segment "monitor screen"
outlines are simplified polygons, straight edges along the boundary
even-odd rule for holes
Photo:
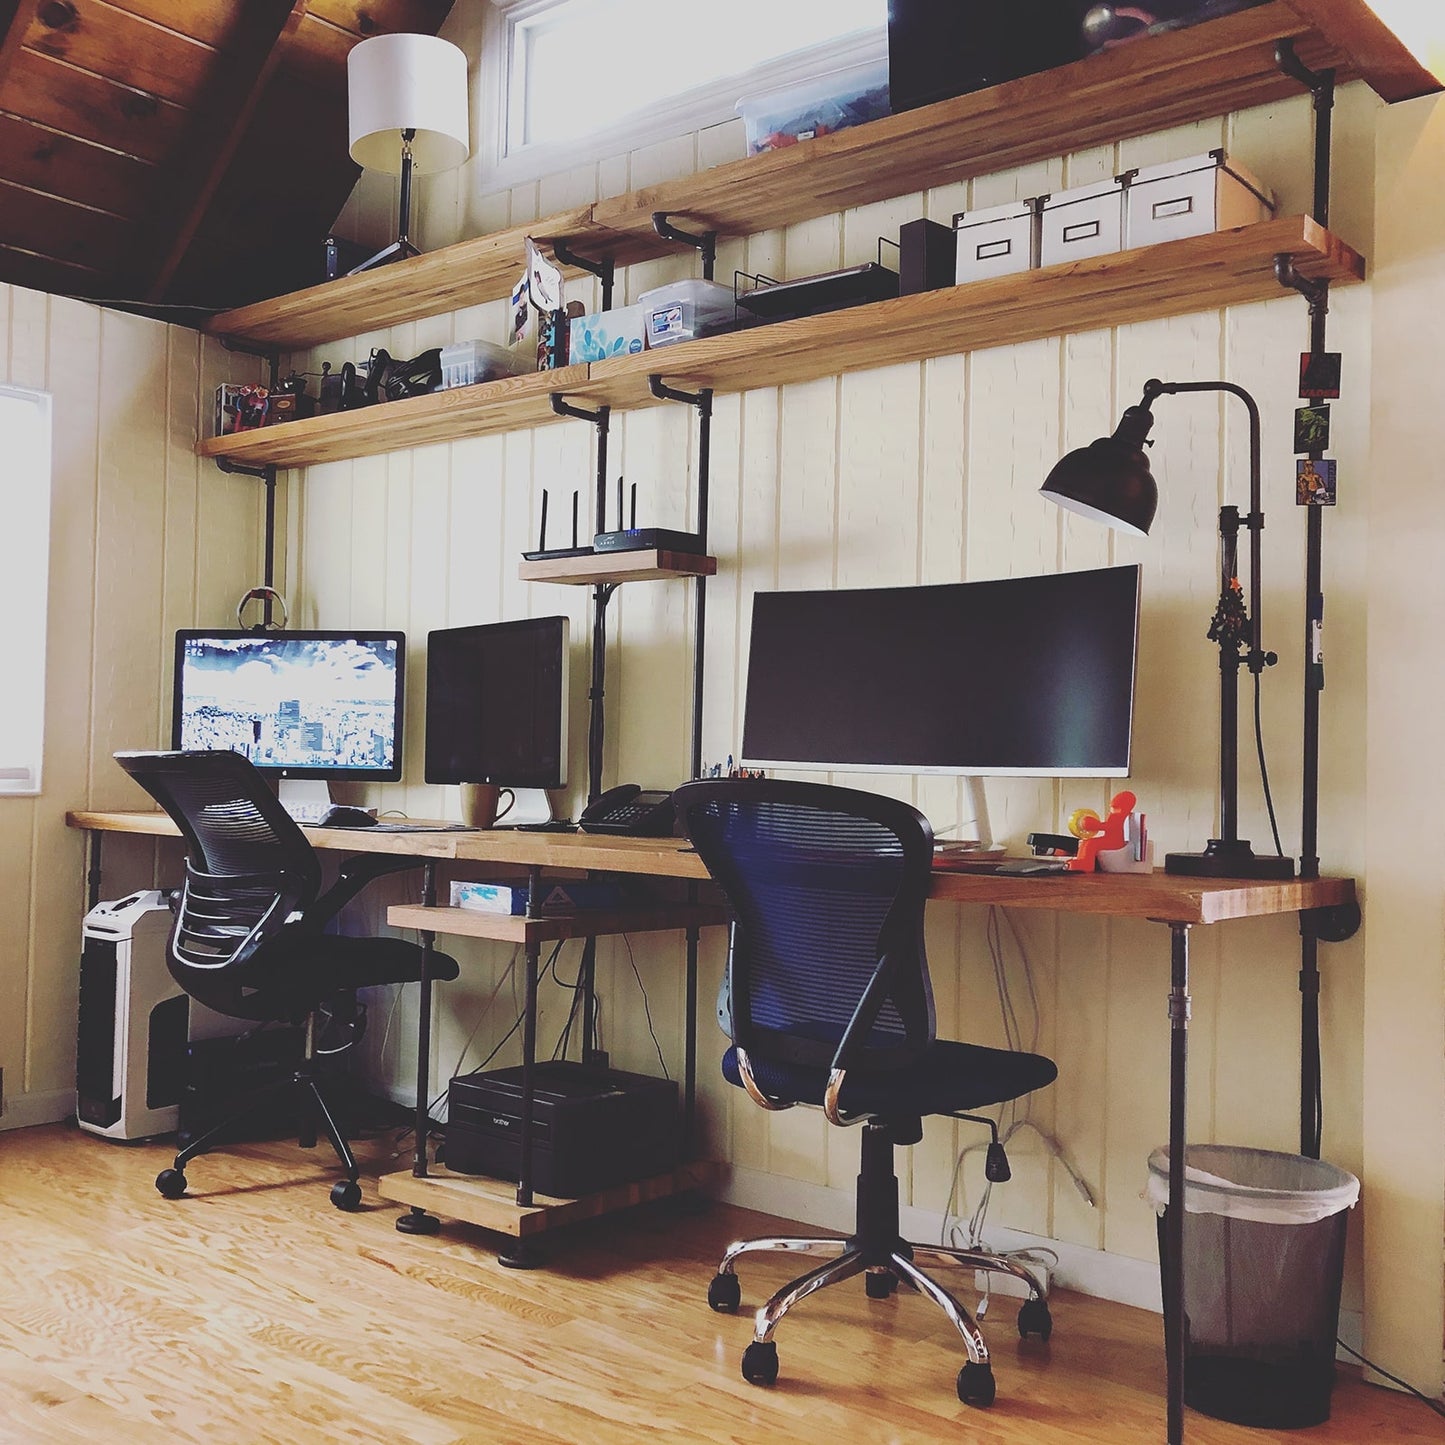
[[[754,598],[742,749],[749,766],[807,769],[955,773],[982,776],[1124,776],[1129,770],[1141,568],[1126,566],[1079,572],[942,585],[876,589],[760,593]]]
[[[567,766],[568,618],[550,617],[432,631],[428,634],[425,773],[427,783],[491,783],[507,787],[560,788],[566,785]]]
[[[405,636],[402,632],[190,630],[177,633],[172,746],[181,749],[224,749],[243,753],[259,768],[288,778],[393,781],[401,777]]]

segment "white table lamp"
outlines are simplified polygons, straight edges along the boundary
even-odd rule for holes
[[[462,49],[435,36],[399,33],[374,36],[354,46],[348,55],[349,138],[351,158],[368,169],[401,176],[398,239],[351,271],[350,275],[390,261],[420,254],[409,238],[412,168],[435,172],[461,165],[469,155],[468,87],[467,60]]]

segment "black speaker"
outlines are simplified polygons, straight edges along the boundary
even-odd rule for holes
[[[1084,55],[1081,22],[1089,0],[889,0],[888,35],[891,109],[896,113],[1068,63]]]
[[[909,295],[955,285],[956,269],[956,233],[953,228],[927,219],[918,219],[902,224],[899,236],[900,263],[899,272],[899,295]]]

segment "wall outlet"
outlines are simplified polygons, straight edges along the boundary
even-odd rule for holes
[[[1027,1298],[1028,1291],[1024,1283],[1015,1276],[1006,1272],[975,1270],[975,1288],[981,1294]],[[1048,1298],[1051,1286],[1053,1270],[1047,1262],[1034,1260],[1018,1260],[1017,1262],[1033,1276],[1044,1299]]]

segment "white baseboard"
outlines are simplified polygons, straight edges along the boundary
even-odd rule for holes
[[[75,1114],[76,1096],[73,1088],[42,1093],[14,1095],[6,1099],[4,1111],[0,1116],[0,1132],[61,1121]]]

